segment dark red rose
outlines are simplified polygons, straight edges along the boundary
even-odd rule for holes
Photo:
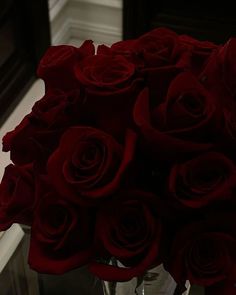
[[[112,199],[100,208],[97,215],[96,232],[98,242],[101,243],[103,248],[109,253],[110,257],[113,257],[127,266],[126,268],[119,268],[114,266],[97,263],[92,263],[89,268],[95,275],[102,279],[110,281],[124,281],[129,280],[136,276],[142,275],[147,269],[153,266],[157,263],[160,249],[161,225],[157,211],[156,196],[150,193],[139,191],[121,191]]]
[[[92,209],[90,213],[84,208],[80,208],[74,204],[61,199],[57,193],[50,191],[41,194],[39,203],[34,213],[34,220],[32,225],[29,255],[29,264],[31,268],[43,273],[57,274],[61,274],[72,269],[82,266],[88,263],[93,255],[92,245],[93,235]]]
[[[208,127],[213,119],[213,128],[217,127],[216,122],[217,124],[218,115],[216,118],[217,107],[217,103],[212,96],[197,80],[191,73],[181,73],[172,81],[168,90],[167,96],[164,102],[154,107],[151,113],[151,119],[154,126],[160,130],[165,132],[172,136],[181,137],[193,135],[195,138],[197,132],[201,134],[203,130],[208,133],[207,136],[209,136],[209,132]]]
[[[82,84],[87,86],[89,90],[93,90],[98,91],[105,94],[108,92],[110,93],[115,92],[127,87],[127,83],[129,85],[132,78],[133,78],[135,71],[135,66],[131,63],[126,60],[123,56],[119,55],[115,56],[109,55],[104,55],[100,54],[100,55],[89,56],[85,58],[75,66],[75,74],[77,78]]]
[[[73,68],[75,63],[80,60],[87,56],[95,54],[95,48],[91,40],[86,40],[79,49],[73,46],[65,45],[52,46],[48,49],[43,57],[40,62],[37,71],[37,76],[45,81],[47,91],[48,89],[59,88],[65,90],[69,90],[72,88],[76,87],[77,83],[76,79],[74,75]]]
[[[232,190],[236,185],[236,167],[232,160],[220,153],[214,152],[208,152],[184,163],[176,164],[172,167],[169,178],[169,192],[183,204],[189,207],[198,208],[206,205],[218,200],[226,200],[232,198]]]
[[[89,202],[106,196],[114,192],[119,186],[122,175],[133,158],[136,138],[136,136],[133,131],[128,129],[124,145],[117,142],[114,138],[100,130],[94,128],[77,126],[69,129],[63,134],[60,144],[56,151],[50,156],[48,163],[48,172],[51,181],[57,190],[66,198],[80,203],[84,201]]]
[[[168,29],[164,28],[157,28],[152,31],[147,33],[142,36],[136,41],[136,45],[144,62],[144,66],[142,72],[147,78],[147,86],[149,87],[151,95],[155,97],[159,97],[160,100],[165,96],[170,83],[174,78],[177,75],[184,70],[191,68],[191,56],[189,48],[179,41],[178,35],[174,32]]]
[[[31,112],[32,117],[42,122],[46,126],[50,128],[57,128],[61,127],[64,128],[78,123],[79,119],[81,115],[81,108],[85,98],[84,94],[78,89],[71,90],[66,92],[59,90],[55,89],[54,91],[47,92],[44,97],[35,103],[32,109],[32,114]]]
[[[134,40],[128,40],[115,43],[111,46],[110,50],[106,47],[99,48],[99,53],[110,54],[120,54],[126,57],[131,62],[136,65],[139,76],[147,78],[147,84],[151,91],[152,95],[162,97],[166,94],[167,89],[170,82],[176,75],[184,69],[190,68],[190,57],[189,47],[180,42],[176,33],[166,28],[158,28],[147,33]]]
[[[25,224],[30,225],[32,221],[32,216],[34,208],[35,202],[35,194],[34,190],[35,188],[33,172],[32,165],[28,165],[20,167],[11,164],[6,167],[2,180],[0,184],[0,231],[5,230],[10,227],[14,223],[21,223]]]
[[[103,45],[98,48],[98,54],[117,54],[125,56],[129,60],[134,63],[137,67],[142,68],[159,68],[179,65],[182,67],[188,60],[187,56],[184,57],[183,54],[188,47],[182,45],[178,40],[178,35],[174,32],[166,28],[157,28],[143,35],[136,39],[132,40],[118,41],[120,42],[115,43],[109,48]]]
[[[178,66],[182,67],[183,65],[187,65],[188,60],[188,56],[182,55],[185,51],[185,47],[180,43],[178,39],[178,35],[174,32],[168,29],[164,28],[157,28],[143,35],[136,40],[134,47],[136,51],[141,55],[144,62],[144,68],[157,68],[173,66]]]
[[[44,97],[35,103],[30,114],[27,115],[15,129],[7,133],[3,138],[3,151],[11,151],[11,159],[15,164],[20,165],[36,161],[37,162],[45,163],[49,155],[56,147],[59,141],[61,135],[67,127],[76,124],[80,117],[81,112],[80,107],[83,102],[83,95],[81,95],[79,90],[73,90],[66,93],[58,90],[46,93]]]
[[[27,115],[22,121],[14,130],[9,132],[4,136],[3,141],[3,151],[10,151],[10,157],[13,163],[17,165],[23,165],[28,163],[37,162],[40,166],[44,166],[45,161],[51,152],[55,148],[60,137],[60,133],[57,128],[57,130],[51,130],[45,127],[40,120],[34,120],[31,115]]]
[[[181,73],[172,82],[168,90],[167,96],[164,102],[160,104],[154,105],[155,102],[150,101],[149,92],[147,88],[141,92],[136,102],[134,109],[134,120],[141,132],[145,145],[155,153],[154,157],[159,155],[163,158],[176,156],[181,153],[206,150],[212,145],[209,143],[215,139],[218,126],[219,109],[216,103],[210,93],[205,90],[203,86],[199,83],[193,75],[189,73]]]
[[[177,283],[185,282],[187,278],[191,284],[194,284],[204,286],[213,286],[220,282],[226,285],[236,279],[234,270],[235,268],[235,249],[236,245],[235,228],[235,218],[234,214],[223,214],[223,212],[218,212],[219,216],[218,218],[211,218],[194,223],[186,226],[177,232],[172,245],[172,249],[168,259],[167,269],[173,277]],[[226,293],[230,295],[235,293]],[[215,293],[219,295],[223,293]]]
[[[83,111],[85,119],[88,123],[87,125],[103,130],[118,139],[122,138],[124,133],[127,128],[132,128],[133,124],[132,115],[132,111],[134,103],[138,94],[143,87],[143,83],[142,79],[136,77],[135,72],[135,67],[132,63],[127,61],[122,55],[105,55],[101,54],[85,58],[82,62],[77,64],[75,68],[75,72],[78,79],[82,84],[86,86],[86,99]]]

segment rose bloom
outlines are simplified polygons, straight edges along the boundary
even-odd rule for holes
[[[217,200],[228,200],[233,198],[233,190],[236,186],[236,166],[232,161],[221,153],[213,152],[207,152],[186,162],[175,164],[172,168],[169,177],[169,183],[168,190],[171,195],[184,205],[190,207],[197,208],[205,206]]]
[[[166,98],[161,103],[157,101],[152,101],[147,88],[141,92],[134,107],[134,120],[139,129],[142,136],[142,142],[151,153],[154,158],[160,156],[169,159],[176,158],[185,153],[208,150],[217,139],[217,131],[221,115],[221,111],[214,98],[197,80],[191,73],[187,72],[178,75],[170,84]]]
[[[103,249],[99,257],[103,255],[105,250],[106,254],[105,259],[113,257],[124,264],[127,267],[118,267],[102,264],[98,262],[91,263],[89,267],[92,273],[104,280],[113,281],[126,281],[131,279],[136,276],[140,276],[148,269],[159,263],[160,255],[161,224],[158,212],[158,207],[156,201],[157,197],[153,194],[135,190],[133,191],[120,191],[109,200],[106,204],[102,204],[99,209],[97,215],[96,229],[97,249]]]
[[[169,29],[165,28],[157,28],[143,35],[138,38],[133,40],[129,40],[121,41],[115,43],[109,48],[103,45],[98,47],[98,54],[106,54],[123,55],[140,69],[151,68],[155,68],[174,67],[179,64],[179,65],[184,64],[188,61],[187,54],[184,58],[184,53],[189,47],[183,46],[182,42],[179,42],[179,38],[177,34]],[[183,59],[186,58],[186,61]]]
[[[43,187],[39,186],[37,192],[40,196],[36,209],[34,213],[34,218],[31,230],[31,236],[29,254],[29,266],[39,272],[53,274],[62,274],[72,269],[83,266],[89,262],[93,255],[93,246],[92,242],[93,238],[93,213],[92,208],[89,212],[84,208],[80,208],[75,204],[62,199],[59,194],[50,189],[46,189],[48,186],[42,183]]]
[[[204,286],[206,286],[206,294],[223,295],[235,294],[235,284],[236,280],[235,271],[235,249],[236,245],[235,226],[235,218],[234,213],[219,211],[221,212],[208,213],[205,219],[197,222],[188,224],[178,231],[174,237],[174,239],[166,267],[177,283],[183,283],[187,279],[193,284]],[[219,285],[219,289],[215,288]]]
[[[44,167],[49,155],[57,146],[61,135],[69,126],[74,125],[80,120],[81,106],[84,98],[79,90],[72,90],[65,92],[57,89],[57,90],[47,92],[44,97],[35,103],[30,114],[26,115],[17,127],[13,130],[7,133],[3,138],[3,151],[10,151],[11,160],[18,165],[23,165],[28,163],[35,162],[42,167]]]
[[[35,192],[34,194],[35,185],[33,169],[31,164],[23,166],[15,166],[11,164],[6,167],[0,186],[0,231],[8,229],[13,223],[20,223],[30,225],[32,221],[32,217],[35,204]]]
[[[93,56],[89,56],[81,61],[75,64],[74,71],[79,84],[85,85],[86,99],[84,106],[83,112],[85,115],[85,120],[89,121],[88,125],[101,129],[117,138],[121,138],[126,128],[130,128],[133,124],[132,117],[132,109],[137,96],[143,87],[143,79],[136,75],[136,69],[134,64],[130,62],[124,57],[120,55],[112,55],[98,54]]]
[[[91,40],[87,40],[81,45],[80,49],[73,46],[65,45],[51,46],[46,52],[42,58],[40,62],[37,70],[37,74],[39,78],[43,79],[45,83],[46,91],[59,88],[67,91],[74,88],[78,85],[76,78],[75,78],[73,69],[75,63],[81,60],[87,56],[94,55],[95,53],[95,48]]]
[[[118,189],[123,174],[129,164],[133,158],[136,139],[134,131],[128,130],[123,144],[118,143],[113,137],[100,130],[91,127],[81,126],[69,128],[62,136],[59,146],[53,154],[49,157],[47,168],[50,180],[58,192],[62,194],[66,198],[78,202],[91,202],[107,196]]]
[[[135,64],[139,76],[144,77],[147,85],[150,89],[151,95],[161,97],[166,94],[170,82],[176,75],[184,70],[191,68],[191,47],[187,46],[182,42],[179,39],[178,35],[174,32],[166,28],[157,28],[145,34],[134,40],[127,40],[118,42],[113,44],[110,49],[106,47],[102,46],[98,49],[99,54],[116,55],[121,55],[126,57],[126,59]]]
[[[118,91],[123,88],[129,83],[135,72],[135,65],[129,62],[123,57],[118,55],[116,56],[103,55],[99,55],[89,56],[77,64],[74,69],[77,80],[88,87],[88,89],[95,90],[102,92],[102,93]]]

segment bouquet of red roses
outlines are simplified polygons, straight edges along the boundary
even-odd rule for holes
[[[162,264],[180,286],[186,281],[206,287],[206,294],[236,294],[236,115],[236,39],[232,38],[225,45],[216,45],[210,42],[202,42],[185,35],[179,35],[165,28],[158,28],[134,40],[122,41],[109,46],[99,45],[96,52],[92,41],[86,40],[80,48],[66,45],[50,47],[40,62],[37,73],[45,83],[45,96],[36,102],[31,111],[14,130],[7,133],[3,139],[3,151],[10,152],[12,163],[6,167],[0,186],[0,230],[5,230],[15,222],[31,226],[31,238],[29,254],[29,265],[39,272],[59,274],[87,264],[91,272],[102,279],[110,281],[125,281],[142,274],[150,268]],[[125,266],[119,267],[108,264],[114,258]]]

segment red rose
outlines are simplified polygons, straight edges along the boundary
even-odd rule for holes
[[[115,43],[111,46],[110,51],[105,47],[98,48],[100,53],[109,54],[120,54],[126,57],[130,61],[136,65],[139,75],[147,78],[147,85],[150,89],[153,96],[163,97],[166,93],[170,81],[180,72],[184,69],[190,68],[190,56],[191,58],[189,47],[184,45],[180,42],[176,33],[166,28],[159,28],[151,31],[134,40],[123,41]]]
[[[127,268],[119,268],[114,266],[97,263],[92,263],[89,268],[94,274],[102,279],[110,281],[125,281],[137,276],[141,275],[150,267],[156,264],[158,260],[160,245],[161,226],[157,211],[156,196],[150,193],[139,191],[121,191],[116,196],[101,207],[97,214],[96,233],[98,242],[102,244],[102,248],[106,250],[110,256],[115,258],[127,266]]]
[[[89,212],[84,208],[80,208],[73,204],[61,199],[57,193],[49,191],[45,191],[40,197],[39,203],[34,213],[34,220],[32,225],[29,255],[29,266],[39,272],[54,274],[61,274],[72,269],[85,265],[89,262],[93,254],[92,245],[93,233],[92,210]]]
[[[40,62],[38,67],[37,72],[38,77],[43,79],[46,85],[46,89],[59,88],[63,90],[70,90],[71,88],[75,88],[77,84],[73,71],[74,64],[78,61],[89,55],[95,55],[95,50],[94,46],[90,40],[86,40],[79,49],[73,46],[66,45],[52,46],[48,49],[43,57]]]
[[[85,99],[84,94],[78,89],[71,90],[66,92],[56,89],[54,91],[45,93],[45,96],[35,103],[32,109],[32,114],[31,112],[32,117],[42,122],[46,126],[52,129],[60,127],[64,129],[68,126],[74,125],[74,124],[78,123],[81,113],[80,109]]]
[[[136,77],[135,72],[135,65],[127,61],[123,56],[117,55],[101,55],[89,56],[75,66],[75,74],[80,83],[86,86],[86,99],[83,110],[85,121],[88,117],[88,125],[101,129],[110,134],[118,139],[122,137],[127,128],[131,128],[133,123],[132,118],[132,111],[135,100],[138,94],[143,87],[142,79]]]
[[[232,198],[232,188],[236,186],[236,167],[232,161],[232,160],[220,153],[214,152],[208,152],[184,163],[176,164],[172,167],[169,178],[169,192],[183,204],[186,206],[196,208],[204,206],[218,200],[226,200]]]
[[[0,186],[0,231],[5,230],[10,227],[14,223],[21,223],[29,225],[31,224],[33,211],[35,203],[34,182],[32,165],[28,165],[20,167],[10,164],[5,168],[5,172],[2,179]]]
[[[75,66],[75,74],[77,78],[82,84],[87,86],[89,90],[94,90],[99,91],[102,93],[121,91],[120,90],[126,87],[130,84],[131,78],[133,78],[135,71],[135,67],[132,63],[128,62],[125,58],[119,55],[115,56],[109,55],[103,55],[99,55],[89,56],[85,58]]]
[[[147,86],[149,87],[151,95],[160,99],[165,96],[170,83],[174,78],[177,75],[184,70],[190,68],[191,56],[189,48],[184,45],[180,42],[176,33],[168,29],[164,28],[157,28],[152,31],[147,33],[139,38],[136,42],[137,43],[136,47],[139,51],[141,55],[145,65],[142,71],[147,77]]]
[[[136,40],[134,47],[139,54],[141,54],[142,58],[144,62],[144,68],[159,68],[168,66],[176,66],[185,64],[188,60],[183,59],[184,56],[182,55],[185,49],[179,41],[178,39],[178,35],[174,32],[168,29],[164,28],[157,28],[143,35]]]
[[[129,60],[134,63],[137,67],[146,69],[147,68],[158,68],[167,67],[185,64],[187,60],[188,62],[187,56],[185,56],[186,60],[184,62],[184,57],[182,54],[186,51],[187,47],[182,45],[178,40],[178,35],[174,32],[166,28],[157,28],[145,34],[134,40],[130,40],[120,41],[112,45],[110,49],[103,45],[98,48],[98,53],[102,54],[117,54],[125,56]]]
[[[187,278],[191,284],[194,284],[204,286],[213,286],[218,283],[226,284],[225,285],[235,282],[235,272],[233,271],[235,267],[235,249],[236,245],[235,228],[235,218],[234,214],[225,214],[222,212],[218,212],[219,216],[218,218],[213,218],[209,216],[207,220],[190,224],[186,226],[176,233],[166,267],[177,283],[185,282]],[[235,294],[233,293],[213,293],[218,295],[227,294]]]
[[[49,155],[56,147],[59,141],[61,135],[67,127],[75,124],[80,118],[81,109],[80,108],[83,102],[83,97],[78,90],[73,90],[66,93],[58,90],[46,93],[44,97],[34,104],[31,114],[28,114],[14,130],[7,133],[3,139],[3,151],[10,151],[11,155],[11,159],[15,164],[20,165],[36,161],[37,163],[41,162],[39,166],[43,166]]]
[[[59,193],[60,193],[66,198],[79,202],[94,200],[104,197],[114,192],[119,186],[122,175],[132,159],[133,159],[136,136],[131,130],[128,130],[124,145],[117,142],[114,138],[100,130],[94,128],[77,126],[70,128],[64,133],[61,139],[60,144],[56,151],[50,156],[48,163],[48,172],[51,181]]]
[[[24,118],[21,122],[14,130],[9,132],[4,136],[3,141],[3,151],[10,151],[10,157],[13,163],[17,165],[22,165],[34,162],[37,162],[40,166],[44,166],[46,160],[52,149],[55,149],[55,146],[59,140],[60,132],[58,134],[58,130],[51,130],[47,128],[39,121],[32,118],[31,113]]]
[[[134,121],[140,129],[144,143],[148,149],[153,151],[154,157],[159,155],[163,158],[171,157],[175,157],[180,153],[182,154],[188,152],[200,151],[208,149],[212,145],[207,141],[214,141],[216,136],[219,113],[217,105],[210,93],[206,91],[202,85],[189,73],[181,73],[172,82],[168,90],[167,97],[163,103],[155,105],[154,102],[150,101],[148,88],[142,91],[137,100],[134,109]]]

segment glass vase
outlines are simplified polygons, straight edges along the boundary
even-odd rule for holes
[[[177,293],[177,286],[174,280],[168,272],[166,272],[162,265],[159,266],[147,271],[142,277],[137,277],[127,282],[112,282],[102,281],[103,291],[103,295],[170,295],[181,294],[180,290]],[[186,291],[183,292],[182,295],[189,295],[190,286],[187,281],[186,286]]]

